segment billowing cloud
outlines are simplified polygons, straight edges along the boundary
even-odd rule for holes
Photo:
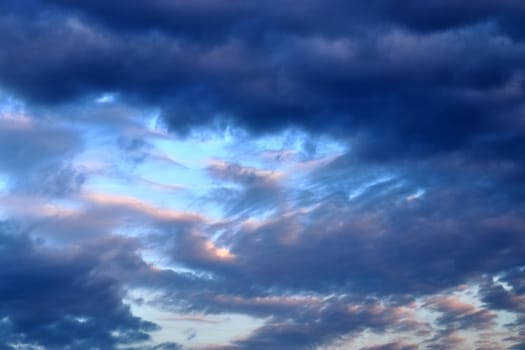
[[[0,288],[0,297],[3,303],[0,308],[2,344],[9,347],[19,344],[30,346],[42,346],[48,349],[111,349],[121,345],[150,339],[148,333],[155,330],[159,327],[153,323],[134,316],[127,305],[122,302],[124,290],[119,280],[106,269],[107,264],[117,270],[130,268],[129,264],[142,263],[130,250],[132,246],[117,239],[113,241],[99,242],[85,248],[69,249],[54,249],[32,241],[22,232],[17,232],[10,223],[2,222],[0,236],[0,249],[2,253],[0,275],[3,282]]]
[[[525,169],[523,155],[525,143],[525,6],[514,0],[408,0],[401,3],[390,0],[223,1],[111,0],[7,0],[0,2],[0,300],[0,348],[172,350],[177,349],[328,349],[351,348],[368,350],[461,349],[521,349],[525,343]],[[230,322],[232,329],[221,337],[217,330]]]
[[[431,154],[465,148],[481,152],[523,145],[523,125],[519,126],[523,95],[523,42],[514,40],[498,23],[509,27],[522,8],[510,1],[472,6],[470,1],[409,3],[399,7],[385,0],[369,6],[356,2],[349,4],[308,1],[299,6],[270,1],[263,4],[236,2],[220,3],[140,2],[130,8],[119,1],[89,3],[54,1],[33,1],[34,12],[15,11],[1,22],[4,49],[0,62],[0,78],[6,86],[31,100],[49,103],[111,91],[161,107],[165,120],[177,131],[221,121],[240,125],[256,132],[265,132],[291,126],[348,137],[363,137],[362,152],[368,156],[381,157],[403,154]],[[44,46],[49,54],[41,58],[27,53]],[[417,30],[421,23],[427,24],[436,31]],[[17,45],[22,37],[27,45]]]

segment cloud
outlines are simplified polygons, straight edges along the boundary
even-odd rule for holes
[[[274,318],[265,325],[257,329],[245,339],[236,340],[231,347],[227,346],[223,349],[266,349],[278,346],[283,349],[316,349],[319,345],[331,344],[344,335],[359,333],[367,329],[373,332],[383,332],[387,329],[398,330],[416,330],[420,325],[411,321],[412,314],[401,308],[390,308],[375,304],[355,305],[349,304],[343,299],[335,298],[319,304],[309,304],[300,312],[282,315],[276,314]]]
[[[81,169],[75,168],[72,164],[72,158],[82,150],[83,144],[77,131],[65,125],[58,125],[21,115],[13,115],[6,113],[0,116],[0,172],[8,175],[11,190],[16,192],[29,193],[55,197],[62,197],[79,191],[85,179]]]
[[[515,128],[522,112],[524,44],[509,37],[496,24],[505,23],[508,28],[521,7],[511,1],[497,2],[485,1],[473,7],[469,1],[451,2],[426,1],[424,6],[410,1],[400,7],[388,0],[366,6],[360,2],[351,3],[309,1],[291,7],[295,11],[278,11],[284,4],[271,1],[257,5],[243,2],[191,3],[157,1],[153,3],[139,2],[131,8],[118,1],[89,3],[49,1],[57,6],[46,7],[37,0],[31,4],[37,8],[35,17],[17,12],[1,21],[3,53],[0,60],[0,79],[6,87],[31,101],[52,104],[113,91],[129,101],[139,101],[160,108],[163,116],[172,129],[184,132],[196,127],[228,123],[238,125],[258,134],[295,126],[313,133],[326,133],[346,139],[359,139],[358,149],[365,157],[426,156],[464,149],[479,154],[502,148],[523,146],[523,126]],[[27,53],[46,46],[48,54],[41,58]],[[516,162],[518,154],[507,153],[506,157]],[[26,45],[18,46],[19,38],[24,38]],[[424,30],[424,24],[438,31]],[[331,17],[329,22],[320,19]]]
[[[503,218],[484,214],[492,208],[472,204],[468,210],[457,210],[462,215],[457,217],[452,213],[456,205],[466,205],[456,197],[466,198],[460,193],[437,190],[427,192],[421,202],[413,204],[397,193],[379,196],[382,205],[361,210],[351,207],[335,207],[330,199],[312,211],[287,217],[281,214],[254,227],[246,226],[225,242],[236,257],[236,267],[251,284],[258,284],[310,290],[337,288],[359,292],[385,294],[430,293],[465,282],[482,272],[499,271],[510,268],[520,259],[520,250],[524,243],[519,224]],[[464,219],[470,215],[474,218],[485,216],[484,220],[470,221],[467,229]]]
[[[276,203],[284,200],[279,184],[284,180],[285,174],[275,171],[243,166],[239,164],[216,161],[212,161],[207,170],[210,177],[223,183],[212,191],[205,199],[210,199],[218,203],[225,208],[230,216],[238,214],[243,215],[261,213],[265,211],[273,209]]]
[[[427,342],[429,342],[428,349],[433,350],[441,350],[460,347],[464,342],[465,340],[457,334],[456,329],[452,327],[448,327],[448,328],[440,330],[436,336]]]
[[[286,8],[291,4],[272,1],[263,4],[247,3],[239,1],[227,2],[219,2],[201,1],[190,4],[179,2],[156,1],[152,4],[142,1],[132,8],[125,6],[125,2],[118,0],[109,3],[98,1],[87,4],[80,1],[69,2],[61,0],[52,0],[48,2],[78,10],[121,30],[144,30],[157,28],[175,35],[187,35],[195,39],[218,38],[233,34],[242,35],[238,29],[245,29],[250,33],[267,25],[273,24],[277,31],[289,31],[302,34],[319,30],[325,35],[341,33],[352,27],[343,21],[345,16],[354,16],[361,24],[373,22],[394,23],[423,32],[453,29],[484,22],[492,22],[511,34],[521,16],[522,5],[510,0],[495,3],[489,0],[478,1],[474,7],[471,1],[466,0],[457,2],[428,0],[421,2],[409,1],[400,6],[390,0],[374,1],[373,6],[367,6],[363,0],[350,3],[339,1],[332,1],[332,6],[327,7],[320,1],[306,1],[297,11],[278,11],[279,7]],[[322,23],[319,14],[332,16],[334,22]],[[125,9],[117,12],[115,8]],[[217,28],[219,33],[213,33]]]
[[[5,346],[17,344],[38,345],[50,349],[81,348],[104,349],[113,349],[121,345],[150,339],[148,332],[156,330],[158,326],[133,315],[128,305],[123,303],[124,290],[118,279],[107,270],[106,266],[111,266],[115,269],[128,269],[132,264],[142,263],[133,252],[121,250],[130,248],[129,244],[122,245],[115,239],[109,246],[107,241],[83,248],[55,249],[35,242],[26,235],[15,230],[10,223],[2,222],[0,237],[1,262],[0,275],[4,282],[0,288],[0,295],[2,302],[0,309],[2,341]]]
[[[315,319],[311,312],[317,308],[330,308],[321,300],[323,295],[345,295],[366,310],[369,306],[366,297],[408,307],[416,298],[423,297],[428,301],[423,308],[440,313],[433,325],[424,326],[414,321],[412,326],[427,334],[435,334],[426,342],[436,349],[462,345],[465,339],[458,331],[484,332],[496,329],[497,304],[478,307],[454,298],[441,295],[460,285],[475,285],[483,275],[500,276],[514,285],[520,285],[522,277],[514,268],[522,262],[523,224],[519,195],[500,193],[501,184],[488,173],[483,187],[475,180],[464,181],[464,169],[451,168],[449,164],[421,163],[416,167],[393,167],[396,171],[385,178],[385,164],[361,163],[346,155],[312,173],[301,186],[302,190],[316,191],[311,199],[305,197],[295,205],[317,204],[306,211],[298,207],[284,209],[276,204],[277,211],[263,219],[234,220],[217,226],[198,226],[198,230],[179,231],[173,242],[175,249],[167,251],[175,262],[183,263],[187,267],[210,273],[210,280],[197,292],[170,290],[158,302],[169,309],[211,313],[238,312],[260,318],[271,317],[266,325],[241,342],[231,345],[231,349],[269,346],[269,342],[285,344],[291,348],[319,345],[352,333],[352,329],[342,329],[324,338],[313,330],[308,331],[316,340],[301,334],[303,322],[298,315],[308,315]],[[212,258],[205,244],[217,229],[227,231],[216,240],[235,258],[227,261]],[[286,197],[295,192],[284,183],[277,183],[277,189]],[[236,165],[234,175],[256,170]],[[347,195],[364,184],[359,196]],[[520,308],[509,308],[515,314]],[[250,179],[259,179],[250,172]],[[384,180],[378,181],[370,175]]]
[[[172,342],[165,342],[160,344],[152,346],[143,346],[139,348],[126,348],[126,350],[183,350],[184,348],[179,344]]]
[[[0,285],[0,348],[13,349],[17,345],[55,349],[181,349],[181,343],[141,344],[158,326],[133,314],[124,299],[132,291],[144,293],[145,304],[184,316],[237,313],[258,319],[264,325],[215,349],[317,349],[373,333],[386,338],[356,345],[364,350],[417,350],[415,338],[427,349],[466,348],[471,341],[485,348],[523,347],[524,335],[525,168],[522,154],[525,147],[525,75],[524,6],[513,0],[434,0],[302,1],[149,1],[7,0],[0,3],[0,86],[21,101],[19,110],[0,99],[0,215],[29,230],[0,225],[0,279],[10,283]],[[201,170],[193,162],[191,174],[165,171],[171,166],[185,168],[171,152],[173,138],[192,146],[200,129],[223,130],[232,143],[210,156]],[[478,291],[479,303],[467,302],[450,293],[460,286]],[[265,136],[296,132],[298,140],[283,141],[282,149]],[[338,151],[317,154],[315,139],[339,144]],[[81,166],[95,159],[112,171],[88,171]],[[188,330],[186,341],[202,341],[200,326]],[[159,132],[146,126],[160,118],[170,132]],[[436,317],[423,323],[416,311],[425,310]],[[509,313],[516,319],[503,324],[495,321]]]
[[[416,350],[420,348],[416,345],[405,345],[401,343],[396,342],[394,343],[390,343],[382,345],[367,347],[362,348],[361,350]]]
[[[432,297],[426,302],[426,306],[431,310],[440,312],[442,315],[437,319],[437,323],[446,326],[454,326],[458,329],[467,329],[473,327],[479,329],[487,329],[495,325],[496,314],[485,309],[477,309],[472,305],[465,303],[458,299],[450,296],[444,297],[437,297]]]
[[[494,284],[486,286],[482,290],[483,301],[491,308],[497,310],[502,310],[525,312],[525,295],[519,294],[512,290],[510,291],[506,289],[501,285],[497,284]]]
[[[525,345],[525,294],[523,272],[522,268],[513,269],[502,274],[500,283],[495,283],[492,281],[488,281],[482,285],[480,292],[481,296],[481,300],[485,303],[486,307],[495,310],[504,310],[512,313],[516,315],[515,320],[506,325],[512,330],[513,334],[507,339],[513,343],[512,349],[522,349]],[[504,286],[502,283],[508,283]]]

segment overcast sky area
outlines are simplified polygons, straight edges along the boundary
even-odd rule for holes
[[[521,0],[88,0],[0,0],[0,350],[484,350],[525,350],[525,2]]]

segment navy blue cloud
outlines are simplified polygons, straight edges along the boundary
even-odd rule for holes
[[[382,157],[402,154],[421,156],[464,149],[486,154],[495,149],[500,157],[505,149],[524,147],[523,128],[518,122],[523,96],[524,44],[509,37],[491,23],[515,23],[506,19],[517,16],[523,8],[512,1],[495,2],[484,1],[474,7],[469,1],[451,2],[406,2],[401,7],[386,1],[331,3],[312,1],[291,5],[287,12],[271,1],[264,4],[252,2],[138,2],[131,6],[120,1],[102,2],[81,2],[49,1],[56,6],[40,6],[30,16],[19,12],[1,17],[0,80],[6,87],[30,100],[49,104],[62,102],[106,91],[120,92],[129,99],[161,107],[165,119],[174,130],[183,131],[220,121],[240,125],[258,134],[294,125],[315,132],[326,132],[346,138],[360,135],[369,140],[359,148],[368,157]],[[512,152],[506,156],[515,161],[518,156]],[[32,54],[44,47],[45,55]]]
[[[132,7],[124,1],[116,0],[110,2],[94,1],[87,3],[80,1],[48,0],[47,2],[82,12],[102,21],[111,26],[126,30],[160,29],[177,35],[189,35],[200,38],[204,35],[214,38],[214,33],[225,35],[242,35],[250,29],[259,29],[264,26],[297,33],[319,32],[335,35],[339,32],[353,28],[352,23],[347,20],[350,16],[363,23],[393,23],[422,32],[446,30],[481,23],[492,23],[501,27],[502,31],[513,34],[519,27],[519,20],[523,18],[523,5],[516,1],[508,0],[496,2],[484,0],[473,2],[466,0],[461,1],[411,0],[400,3],[391,0],[355,1],[331,1],[329,7],[325,2],[317,0],[304,1],[299,5],[292,2],[270,1],[263,3],[255,1],[200,1],[189,3],[181,1],[138,1]],[[322,21],[329,16],[333,21]]]
[[[45,247],[29,238],[25,233],[9,222],[2,222],[0,228],[0,278],[2,282],[0,286],[0,330],[1,338],[0,345],[10,349],[9,345],[21,344],[42,346],[48,349],[113,349],[120,345],[144,341],[150,339],[149,332],[159,329],[157,325],[133,315],[128,306],[123,303],[124,290],[119,280],[105,272],[107,264],[117,267],[126,265],[130,259],[135,259],[127,252],[118,253],[118,249],[130,249],[129,245],[112,244],[112,248],[107,248],[107,242],[99,246],[92,246],[82,250],[72,248],[66,249],[56,249]],[[105,261],[100,253],[102,249],[114,249],[114,262]]]

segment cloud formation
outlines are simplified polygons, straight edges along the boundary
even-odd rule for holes
[[[325,349],[352,348],[366,350],[463,349],[522,349],[525,343],[525,161],[525,29],[525,5],[513,0],[408,0],[401,3],[390,0],[220,1],[116,0],[4,0],[0,8],[0,282],[0,349],[97,349],[162,350]],[[229,322],[233,324],[221,339],[217,330]],[[220,320],[187,324],[210,317],[227,317]]]
[[[513,23],[523,11],[514,1],[497,2],[485,1],[475,6],[468,1],[407,3],[401,7],[385,0],[374,4],[308,1],[299,6],[272,2],[199,2],[190,4],[163,1],[139,2],[130,8],[119,1],[97,2],[31,1],[33,12],[15,10],[2,21],[2,42],[5,49],[0,61],[0,78],[6,86],[33,101],[52,103],[109,91],[161,106],[165,120],[177,131],[213,123],[215,119],[238,124],[255,132],[265,132],[289,126],[330,133],[343,137],[363,135],[375,141],[362,145],[367,156],[391,156],[401,154],[430,154],[464,148],[475,148],[477,152],[523,145],[523,127],[513,115],[522,113],[524,44],[514,36]],[[39,57],[28,53],[45,46],[49,54]],[[16,45],[22,37],[26,45]]]
[[[122,286],[116,278],[107,272],[106,266],[110,265],[115,269],[121,269],[131,262],[136,263],[137,259],[129,249],[133,247],[118,239],[106,242],[97,242],[84,248],[56,249],[43,246],[33,241],[25,234],[17,233],[9,222],[2,222],[0,235],[1,265],[0,276],[4,282],[0,288],[0,297],[3,305],[0,307],[2,344],[9,349],[16,344],[31,346],[42,346],[48,349],[112,349],[120,345],[149,339],[148,332],[155,330],[159,327],[153,323],[132,315],[128,306],[122,302],[123,292]]]

